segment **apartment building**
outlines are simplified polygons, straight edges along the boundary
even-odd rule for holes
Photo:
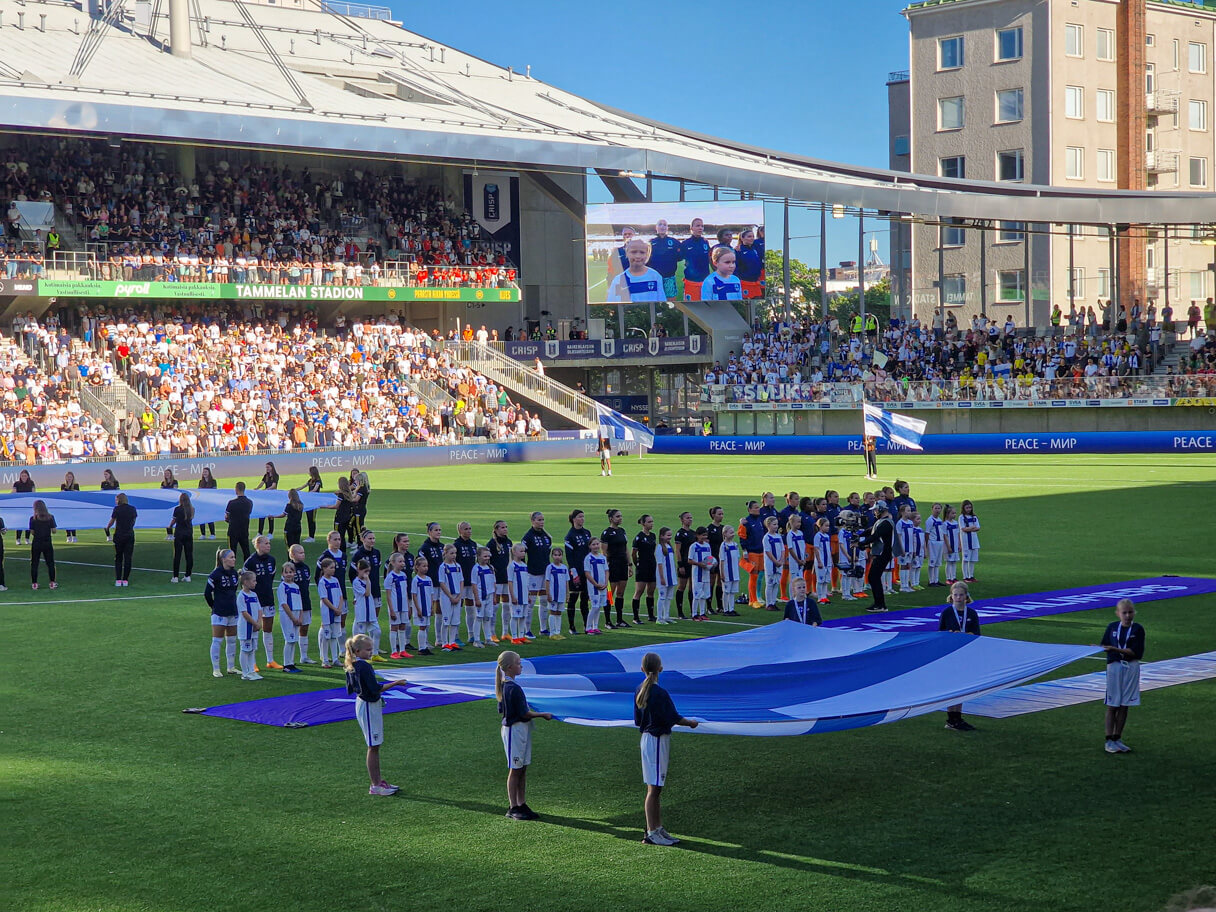
[[[1036,183],[1087,190],[1146,189],[1211,192],[1216,180],[1216,0],[927,0],[904,9],[909,25],[909,69],[888,78],[892,169],[985,181]],[[1178,313],[1213,293],[1214,237],[1207,226],[1120,226],[1026,223],[1005,217],[966,223],[943,216],[933,224],[903,223],[892,235],[892,275],[898,302],[923,317],[940,303],[964,316],[983,311],[1000,319],[1011,313],[1018,322],[1046,323],[1052,305],[1089,307],[1112,298],[1125,307],[1135,299],[1169,302]]]

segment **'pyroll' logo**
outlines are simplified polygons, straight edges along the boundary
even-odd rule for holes
[[[115,290],[115,297],[120,297],[144,295],[150,294],[150,282],[142,283],[117,283]]]

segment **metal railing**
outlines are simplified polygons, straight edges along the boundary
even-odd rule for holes
[[[109,434],[118,434],[119,423],[113,407],[100,393],[105,387],[95,388],[83,383],[77,387],[77,392],[82,408],[102,425]]]
[[[451,342],[446,347],[456,359],[473,367],[491,379],[559,415],[585,428],[596,429],[599,425],[597,405],[594,400],[507,356],[493,347],[476,342]]]
[[[1163,400],[1177,398],[1216,396],[1216,377],[1204,375],[1128,375],[1122,376],[1020,380],[1016,377],[998,378],[973,378],[938,381],[877,381],[846,383],[820,382],[768,384],[701,385],[702,404],[721,405],[732,403],[811,403],[836,408],[858,408],[863,401],[886,403],[932,403],[946,407],[956,402],[1121,399]]]
[[[455,401],[447,390],[430,380],[419,376],[411,375],[408,379],[408,384],[414,391],[420,401],[427,405],[429,409],[436,411],[440,410],[446,405],[453,405]]]

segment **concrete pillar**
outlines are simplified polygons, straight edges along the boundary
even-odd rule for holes
[[[190,17],[188,0],[169,0],[170,49],[173,56],[181,58],[190,58],[192,54],[192,45],[190,35]]]

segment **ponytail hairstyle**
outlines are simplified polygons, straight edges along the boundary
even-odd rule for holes
[[[303,505],[298,492],[297,488],[291,488],[288,493],[288,504],[297,509],[303,511]]]
[[[221,548],[216,551],[215,558],[215,569],[221,569],[225,555],[234,553],[229,549]]]
[[[585,514],[583,510],[576,508],[569,513],[568,521],[572,526],[576,517]]]
[[[656,684],[662,667],[661,657],[657,653],[649,652],[644,655],[641,665],[641,669],[647,677],[637,692],[635,703],[638,708],[643,709],[647,707],[651,688]]]
[[[495,674],[495,695],[498,700],[502,700],[503,686],[506,676],[505,669],[520,660],[519,653],[512,651],[505,651],[499,654]]]
[[[610,508],[606,510],[606,515],[610,522],[611,522],[614,515],[620,514],[619,509],[614,508]]]
[[[346,671],[350,673],[353,669],[357,652],[364,646],[368,646],[372,644],[371,638],[365,634],[358,634],[348,639],[345,646],[345,653],[343,659],[343,664]]]
[[[649,518],[654,518],[649,514],[644,514],[638,518],[637,523],[640,525],[644,525],[645,520]]]
[[[195,513],[190,496],[184,492],[179,495],[179,505],[183,511],[184,517],[187,523],[192,525]]]

